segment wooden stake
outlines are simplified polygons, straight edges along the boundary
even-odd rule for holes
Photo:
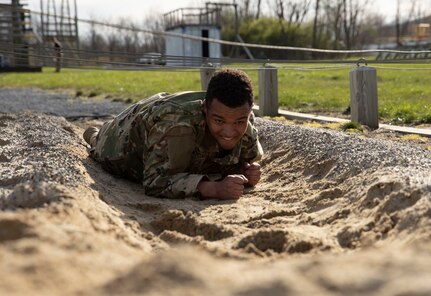
[[[272,66],[267,66],[265,65],[258,70],[259,92],[259,112],[260,116],[278,116],[278,89],[277,68]]]
[[[372,67],[363,66],[359,66],[349,72],[350,79],[350,95],[351,121],[366,125],[372,129],[376,129],[379,127],[378,116],[378,107],[377,84],[377,80],[376,69]]]
[[[201,83],[201,87],[203,91],[206,91],[210,80],[214,73],[216,69],[212,64],[209,64],[207,63],[202,65],[202,67],[205,67],[200,70]]]

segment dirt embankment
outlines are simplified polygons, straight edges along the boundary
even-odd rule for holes
[[[87,158],[86,146],[81,137],[82,128],[59,117],[30,112],[0,115],[0,278],[0,293],[7,295],[125,295],[150,294],[200,295],[209,293],[221,295],[266,295],[309,294],[330,295],[362,294],[373,295],[425,295],[431,293],[431,176],[431,152],[385,140],[367,139],[335,132],[280,124],[264,120],[257,120],[266,154],[262,162],[264,174],[261,183],[237,201],[201,201],[191,198],[183,200],[158,199],[146,196],[140,185],[116,178],[104,172],[98,164]]]

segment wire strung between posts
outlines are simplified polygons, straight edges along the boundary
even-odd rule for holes
[[[140,71],[145,70],[168,71],[173,70],[178,71],[189,72],[198,71],[204,69],[214,69],[214,67],[196,66],[197,67],[189,66],[155,66],[143,65],[134,63],[120,62],[112,62],[93,60],[62,57],[61,59],[65,62],[88,62],[96,65],[92,69],[99,70],[117,70]],[[327,66],[322,66],[300,67],[296,66],[292,67],[286,66],[275,66],[280,69],[291,70],[336,70],[341,69],[352,68],[352,65],[347,65],[345,66],[339,66],[335,67]],[[54,58],[50,55],[32,54],[20,54],[18,53],[16,58],[17,60],[26,61],[28,56],[42,58]],[[78,65],[65,64],[61,67],[66,68],[81,69],[85,70],[90,69],[91,66],[89,65],[84,68]],[[261,67],[235,67],[236,69],[245,70],[243,71],[252,70],[258,70],[263,68]],[[109,68],[109,66],[117,66],[115,67]],[[7,51],[5,53],[13,53]],[[106,68],[99,68],[104,66]],[[100,65],[99,67],[96,66]]]
[[[332,70],[336,70],[349,69],[353,68],[352,65],[348,65],[332,66],[313,66],[309,67],[299,66],[282,66],[270,64],[276,67],[277,69],[288,70],[308,71]]]
[[[189,56],[167,55],[162,55],[159,57],[171,60],[187,61],[208,62],[218,63],[216,62],[233,63],[252,63],[260,64],[269,62],[276,63],[356,63],[356,60],[297,60],[275,59],[256,59],[252,60],[243,58],[236,58],[224,57],[220,58],[210,57],[195,57]],[[121,56],[139,58],[154,58],[154,55],[150,53],[135,53],[115,51],[97,51],[85,49],[64,48],[62,52],[77,53],[84,53],[101,55],[112,56],[113,54]],[[366,61],[369,63],[398,63],[402,62],[407,63],[415,63],[424,61],[430,64],[431,59],[423,57],[425,58],[401,59],[369,60]],[[38,45],[38,47],[49,51],[53,51],[52,46],[44,45]],[[14,43],[14,46],[19,47],[27,47],[30,45],[24,44],[20,44]],[[0,44],[11,44],[0,41]]]
[[[105,70],[138,71],[146,70],[153,71],[168,71],[172,70],[186,72],[191,72],[206,69],[213,69],[216,67],[210,66],[183,66],[179,65],[175,66],[163,65],[145,65],[137,63],[124,62],[106,61],[68,57],[62,57],[62,62],[75,62],[79,64],[83,62],[95,64],[95,66],[86,64],[85,67],[78,65],[63,64],[62,68],[83,69]],[[324,65],[320,66],[302,66],[284,65],[270,64],[266,63],[266,65],[275,67],[281,70],[309,71],[328,70],[339,70],[353,68],[357,61],[352,61],[352,62],[344,65],[334,66],[328,66]],[[42,58],[51,59],[55,57],[53,54],[45,54],[22,53],[11,51],[6,51],[2,50],[1,52],[15,55],[15,59],[21,61],[28,61],[28,57]],[[419,67],[415,68],[411,67],[409,68],[374,66],[376,68],[384,70],[431,70],[431,68],[424,68]],[[249,70],[258,70],[263,68],[261,67],[236,67],[234,68],[246,71]]]
[[[143,65],[142,63],[128,62],[102,61],[98,59],[95,60],[82,58],[64,57],[62,59],[66,61],[93,63],[101,65],[116,65],[132,67],[135,68],[126,68],[124,67],[120,70],[159,69],[157,70],[168,69],[207,69],[214,68],[211,66],[186,66],[182,65],[172,66],[155,66]],[[15,55],[22,55],[24,60],[26,56],[31,55],[29,56],[52,59],[57,54],[52,47],[44,46],[32,47],[26,44],[20,44],[14,43],[12,45],[14,49],[32,49],[36,51],[39,47],[45,54],[30,54],[26,52],[16,52],[4,51]],[[315,66],[311,67],[297,66],[283,66],[277,65],[277,68],[283,69],[300,70],[316,70],[333,68],[338,69],[344,68],[349,66],[336,67],[332,66]],[[196,57],[170,56],[165,56],[167,60],[172,61],[176,60],[186,62],[202,62],[202,58]],[[110,54],[110,52],[104,52],[106,57],[111,59],[129,57],[136,58],[140,54],[131,54],[119,52],[120,56]],[[330,60],[328,61],[311,61],[314,63],[323,63],[338,64],[336,63],[351,64],[358,62],[354,60]],[[100,52],[85,50],[71,50],[64,52],[78,52],[96,55],[100,58],[101,56]],[[273,62],[288,63],[300,63],[298,64],[310,63],[310,61],[305,61],[299,60],[297,61],[273,60]],[[400,63],[400,60],[386,60],[384,61],[374,61],[376,63]],[[411,63],[418,62],[418,60],[403,60],[403,63]],[[230,60],[225,58],[223,59],[218,59],[217,62],[228,61]],[[241,67],[242,69],[257,69],[250,67]],[[413,70],[418,69],[425,70],[428,68],[410,68]],[[2,42],[0,40],[0,44],[11,45],[10,43]],[[248,60],[244,61],[249,64],[254,64]],[[267,64],[268,64],[268,60],[262,60]],[[429,62],[429,60],[423,59],[423,61]],[[372,61],[366,61],[369,63],[374,62]],[[401,69],[408,69],[406,68],[398,68]],[[65,65],[66,67],[70,65]],[[134,67],[139,67],[138,69]]]
[[[61,57],[61,61],[65,62],[69,61],[74,62],[86,62],[91,63],[102,66],[110,65],[127,66],[131,67],[132,66],[136,66],[133,68],[128,68],[128,70],[143,70],[141,69],[150,70],[154,69],[163,70],[181,69],[198,70],[207,68],[209,67],[203,67],[199,66],[195,67],[191,66],[151,66],[134,63],[123,62],[105,61],[94,60],[77,58]],[[18,60],[27,60],[27,57],[31,57],[44,58],[51,59],[55,57],[54,55],[50,55],[27,53],[19,53],[11,51],[1,51],[5,53],[14,54]],[[107,70],[116,70],[116,68],[111,68]],[[68,66],[66,65],[62,65],[63,68]]]
[[[198,69],[213,68],[209,63],[216,64],[232,64],[236,63],[249,64],[269,64],[267,63],[302,64],[356,64],[357,60],[268,60],[256,60],[252,61],[244,59],[218,58],[207,58],[183,56],[163,55],[164,61],[179,64],[193,63],[194,64],[208,64],[208,66],[188,66],[194,69]],[[97,58],[119,59],[128,58],[132,58],[136,60],[140,58],[152,59],[152,55],[133,53],[115,52],[103,51],[97,51],[73,49],[65,49],[62,53],[69,54],[77,54],[80,56],[97,55]],[[2,44],[15,49],[23,49],[37,51],[43,51],[42,55],[31,54],[32,56],[44,58],[51,58],[55,57],[56,53],[52,46],[33,46],[26,44],[4,42],[0,41],[0,45]],[[69,57],[63,57],[64,60],[83,62],[96,62],[103,65],[103,63],[115,65],[116,64],[149,68],[151,66],[138,62],[120,62],[100,61],[100,59],[93,60],[80,57],[73,58]],[[405,64],[430,63],[430,59],[424,59],[384,60],[367,60],[367,63],[386,64]],[[171,66],[162,66],[166,68],[187,68],[186,65],[176,65],[176,67]],[[12,52],[8,52],[15,55],[20,54],[24,57],[27,53]],[[296,68],[291,66],[276,66],[280,68]],[[151,67],[159,69],[163,67]],[[250,67],[243,67],[242,68],[250,69]],[[313,68],[323,68],[321,66]],[[425,68],[416,68],[420,70]],[[304,68],[302,65],[300,68]]]
[[[431,70],[431,67],[417,68],[409,68],[411,67],[407,68],[393,67],[381,66],[372,66],[375,68],[385,70]]]
[[[266,49],[297,51],[321,53],[353,54],[376,53],[414,54],[427,54],[431,53],[431,50],[411,51],[399,50],[379,49],[357,50],[339,50],[321,49],[300,47],[265,45],[252,43],[248,43],[229,41],[210,38],[178,33],[161,31],[151,30],[107,23],[93,20],[54,15],[47,13],[43,13],[36,11],[32,11],[33,14],[46,16],[49,17],[59,17],[65,19],[87,23],[91,25],[97,25],[110,27],[118,29],[127,30],[135,32],[139,32],[146,33],[158,36],[171,37],[175,37],[193,40],[202,41],[226,45]]]

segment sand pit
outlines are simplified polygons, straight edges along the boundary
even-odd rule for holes
[[[81,136],[83,128],[62,118],[34,112],[0,114],[0,294],[5,295],[123,295],[158,294],[181,295],[311,295],[427,295],[431,294],[431,152],[383,139],[365,139],[354,135],[282,124],[261,119],[257,121],[265,151],[262,182],[238,201],[201,201],[191,198],[180,200],[159,199],[145,196],[140,185],[114,177],[104,172],[99,165],[87,157],[87,148]]]

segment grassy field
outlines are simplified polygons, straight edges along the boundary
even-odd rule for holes
[[[198,71],[120,71],[63,69],[61,73],[54,73],[53,68],[45,68],[42,73],[13,73],[0,75],[0,87],[36,87],[46,89],[67,89],[84,96],[109,95],[111,98],[136,101],[158,92],[171,92],[200,89],[200,76]],[[382,121],[400,124],[408,124],[431,123],[431,71],[427,65],[396,65],[395,68],[404,68],[406,70],[384,69],[377,66],[378,85],[379,111]],[[351,68],[343,69],[307,70],[279,69],[278,73],[279,93],[279,103],[282,108],[294,111],[314,113],[342,112],[349,106],[349,72]],[[254,84],[256,100],[258,92],[257,70],[247,70]],[[424,68],[410,71],[406,68]]]

